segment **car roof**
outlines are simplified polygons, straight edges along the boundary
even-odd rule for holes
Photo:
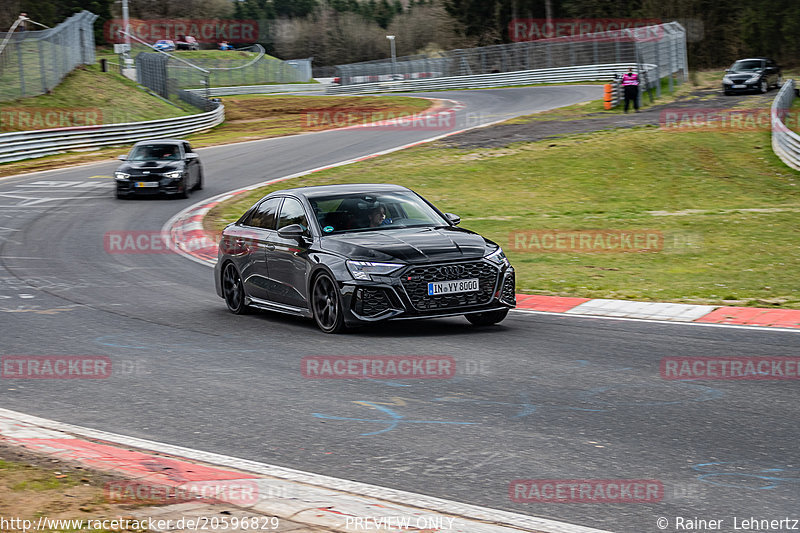
[[[139,141],[133,145],[137,146],[145,144],[181,144],[188,141],[176,139],[152,139],[148,140]]]
[[[407,188],[399,185],[391,184],[360,183],[358,184],[345,184],[325,185],[301,187],[286,189],[272,192],[270,195],[281,194],[288,194],[307,197],[315,197],[334,194],[363,193],[392,192],[406,192],[411,191]]]

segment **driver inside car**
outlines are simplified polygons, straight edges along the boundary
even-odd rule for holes
[[[391,219],[386,217],[386,211],[383,205],[378,204],[371,208],[369,212],[369,223],[370,227],[376,227],[382,225],[387,225],[392,223]]]

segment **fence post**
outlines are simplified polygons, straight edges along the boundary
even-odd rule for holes
[[[46,93],[48,91],[47,82],[46,68],[45,63],[45,55],[42,48],[42,41],[40,38],[37,43],[39,58],[41,79],[42,85],[42,93]]]
[[[16,45],[18,60],[18,67],[20,79],[20,96],[23,97],[25,96],[25,87],[24,64],[22,54],[22,47],[20,42],[17,42]]]

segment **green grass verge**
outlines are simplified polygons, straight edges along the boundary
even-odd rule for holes
[[[215,232],[238,216],[258,198],[276,188],[320,184],[388,181],[413,188],[445,210],[462,215],[462,226],[481,233],[503,245],[517,271],[518,292],[537,294],[734,305],[800,307],[800,293],[795,276],[800,265],[796,218],[800,212],[800,174],[785,167],[771,151],[769,132],[732,133],[665,131],[654,128],[638,128],[567,137],[556,141],[519,144],[500,149],[467,150],[429,145],[326,171],[262,189],[212,209],[206,225]],[[601,253],[548,253],[516,245],[515,232],[561,230],[649,230],[664,235],[664,248],[653,252]]]
[[[177,105],[172,105],[140,89],[136,83],[114,72],[103,73],[97,65],[78,67],[65,77],[63,81],[48,94],[4,102],[0,107],[0,132],[19,131],[76,125],[84,125],[84,115],[100,124],[107,124],[151,120],[194,114],[202,111],[182,102]],[[63,111],[56,117],[45,113],[57,110]]]

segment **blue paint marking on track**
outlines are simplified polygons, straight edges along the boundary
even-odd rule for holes
[[[692,469],[702,474],[697,476],[699,480],[716,486],[754,490],[771,490],[786,484],[800,484],[800,468],[770,466],[766,468],[762,468],[755,466],[749,466],[740,462],[713,462],[694,465]],[[734,469],[738,471],[729,471]]]
[[[388,408],[371,402],[363,402],[361,403],[379,410],[388,415],[390,419],[364,419],[334,416],[317,413],[313,413],[313,416],[323,419],[351,421],[383,424],[387,424],[387,427],[378,431],[366,433],[362,433],[361,436],[368,436],[381,434],[392,430],[396,428],[401,424],[441,424],[464,425],[475,425],[478,423],[470,422],[442,421],[414,420],[408,420],[403,416]]]

